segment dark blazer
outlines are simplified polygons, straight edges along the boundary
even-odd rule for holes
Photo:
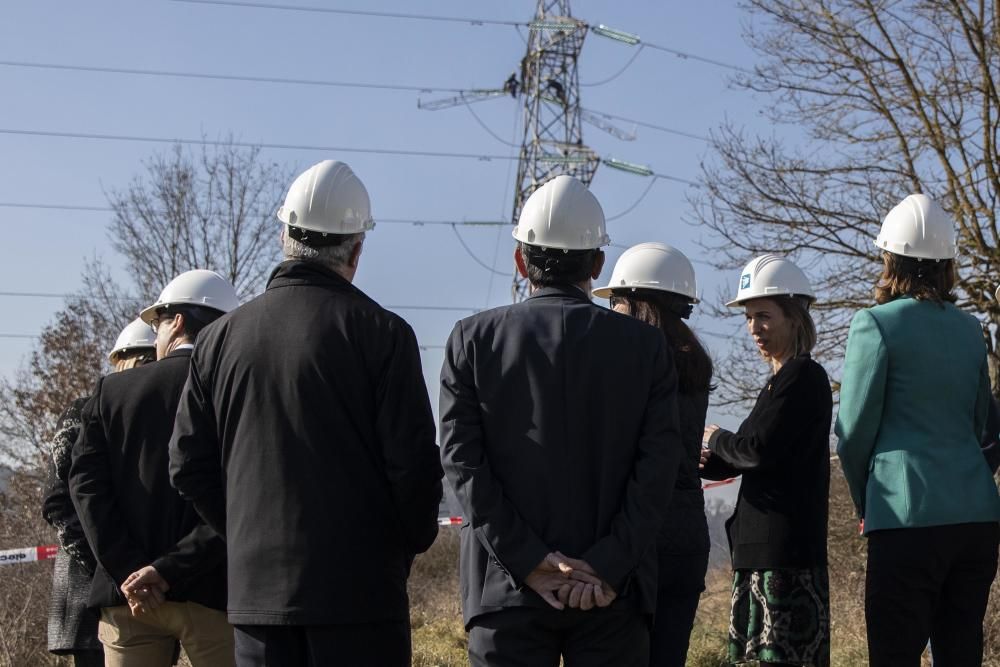
[[[710,539],[705,511],[705,504],[699,470],[701,447],[709,399],[709,391],[694,393],[678,393],[677,398],[681,440],[684,454],[680,464],[673,494],[667,508],[664,520],[657,539],[657,548],[660,556],[694,555],[699,554],[707,556],[710,550]]]
[[[832,393],[827,373],[805,353],[787,361],[761,391],[753,409],[735,434],[721,428],[710,437],[709,446],[713,454],[702,473],[703,477],[716,480],[743,474],[735,511],[726,524],[734,569],[810,568],[827,565],[827,535],[830,462],[830,430],[832,414]]]
[[[443,466],[464,510],[461,552],[461,585],[465,623],[483,613],[514,606],[548,607],[535,593],[523,585],[524,579],[551,551],[559,550],[568,556],[583,558],[620,594],[620,603],[651,614],[655,607],[657,558],[653,544],[672,492],[681,455],[676,402],[676,371],[659,329],[595,305],[578,288],[566,286],[541,289],[520,304],[490,310],[458,322],[449,338],[441,375],[441,434]]]
[[[270,625],[314,625],[408,620],[407,576],[414,555],[427,549],[436,537],[442,476],[432,416],[414,332],[402,318],[384,309],[337,274],[314,262],[288,261],[277,266],[263,294],[208,326],[201,332],[177,418],[170,452],[172,481],[210,523],[226,535],[230,578],[228,610],[231,623]]]
[[[119,588],[129,574],[151,563],[170,585],[167,600],[191,601],[216,609],[225,609],[225,545],[219,536],[201,521],[191,504],[183,500],[170,485],[168,470],[168,444],[179,397],[188,373],[191,349],[182,349],[157,362],[102,378],[83,410],[81,432],[74,447],[69,485],[83,528],[99,563],[91,588],[90,606],[107,607],[126,604]]]

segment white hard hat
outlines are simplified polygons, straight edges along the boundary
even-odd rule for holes
[[[692,303],[698,302],[694,269],[691,263],[683,253],[675,248],[666,244],[655,242],[647,242],[630,247],[621,256],[615,265],[608,285],[593,290],[594,295],[601,298],[610,297],[614,289],[645,289],[669,292],[685,297]]]
[[[530,245],[544,248],[568,250],[583,250],[594,249],[611,244],[606,232],[604,213],[598,201],[582,182],[567,175],[560,175],[542,185],[526,201],[512,235],[517,240]]]
[[[283,203],[276,215],[281,222],[300,229],[328,234],[343,235],[355,234],[373,229],[375,225],[371,215],[371,207],[368,193],[364,185],[347,164],[332,160],[324,160],[306,170],[293,181]]]
[[[157,310],[169,306],[195,306],[213,309],[225,314],[239,306],[239,300],[234,288],[230,283],[217,273],[202,269],[196,269],[179,274],[164,288],[156,302],[141,311],[139,319],[148,324],[155,319]]]
[[[140,318],[136,318],[122,330],[108,356],[113,363],[116,355],[127,352],[144,349],[154,350],[156,342],[155,337],[147,323]]]
[[[901,256],[924,259],[941,260],[954,258],[956,253],[955,234],[955,225],[950,216],[935,202],[924,194],[911,194],[891,210],[885,218],[875,242],[876,246],[883,250]]]
[[[732,307],[741,305],[747,301],[758,298],[766,298],[784,295],[805,297],[811,301],[815,300],[815,293],[809,281],[802,270],[789,260],[773,254],[765,254],[751,260],[741,272],[737,297],[725,305]]]

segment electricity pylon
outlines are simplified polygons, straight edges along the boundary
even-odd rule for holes
[[[516,225],[525,201],[538,187],[554,177],[563,174],[574,176],[589,186],[601,159],[583,142],[578,70],[578,60],[588,28],[587,24],[572,17],[568,0],[538,0],[535,17],[530,26],[526,55],[521,64],[521,80],[512,83],[519,87],[524,106],[524,133],[520,151],[513,204],[512,221]],[[527,296],[527,283],[515,271],[512,286],[512,297],[516,301]]]

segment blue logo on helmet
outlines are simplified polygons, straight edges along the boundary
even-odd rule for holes
[[[750,287],[751,281],[751,273],[746,273],[741,276],[740,289],[746,289]]]

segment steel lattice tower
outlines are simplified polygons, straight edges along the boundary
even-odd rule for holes
[[[524,133],[519,157],[517,181],[513,204],[512,222],[516,225],[524,202],[538,187],[557,175],[564,174],[574,176],[589,186],[599,163],[599,157],[583,143],[579,89],[578,60],[587,30],[587,24],[572,17],[568,0],[538,0],[535,18],[531,25],[526,53],[521,65],[522,98],[524,102]],[[511,294],[516,302],[526,296],[527,284],[515,271]]]

